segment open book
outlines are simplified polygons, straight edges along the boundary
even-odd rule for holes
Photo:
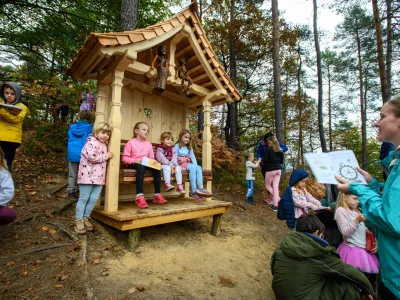
[[[159,170],[161,170],[161,164],[155,160],[147,157],[143,157],[142,160],[141,164],[148,167]]]
[[[314,175],[319,183],[326,184],[336,184],[340,183],[335,179],[335,176],[338,176],[348,180],[358,182],[362,184],[367,184],[364,178],[356,169],[359,166],[356,158],[352,150],[348,150],[344,151],[339,151],[327,153],[308,153],[304,155]]]
[[[6,104],[0,104],[0,108],[1,107],[5,108],[8,112],[14,115],[17,115],[21,113],[22,111],[22,107],[14,105]]]

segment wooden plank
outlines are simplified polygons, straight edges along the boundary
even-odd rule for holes
[[[130,230],[128,236],[128,248],[132,251],[134,251],[139,245],[141,234],[141,229],[132,229],[134,230]]]
[[[219,233],[219,231],[222,219],[223,214],[215,214],[217,215],[213,215],[213,220],[211,232],[212,235],[215,236]]]
[[[203,66],[201,64],[197,65],[197,66],[193,68],[188,71],[188,75],[189,75],[193,73],[202,69],[203,69]]]
[[[188,45],[177,53],[176,52],[175,58],[177,59],[181,56],[193,48],[192,47],[191,45]]]

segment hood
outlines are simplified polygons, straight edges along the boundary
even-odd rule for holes
[[[81,137],[88,134],[88,133],[92,131],[93,127],[91,124],[85,121],[78,121],[76,124],[72,124],[70,128],[71,133],[75,136],[77,137]]]
[[[167,151],[172,152],[173,146],[166,146],[163,144],[158,144],[156,145],[155,146],[155,150],[157,150],[159,148],[163,149]]]
[[[301,169],[297,169],[293,171],[290,177],[289,185],[293,187],[295,184],[304,179],[308,177],[308,173],[305,170]]]
[[[21,102],[22,92],[20,87],[17,83],[13,82],[5,82],[1,87],[0,91],[0,95],[1,99],[5,102],[4,91],[5,85],[8,85],[12,87],[16,94],[16,101],[13,103],[12,104],[14,105]]]
[[[318,256],[326,254],[332,251],[332,247],[328,246],[327,247],[323,247],[311,237],[305,234],[298,232],[288,232],[283,238],[280,244],[280,248],[285,255],[294,258],[309,258]]]

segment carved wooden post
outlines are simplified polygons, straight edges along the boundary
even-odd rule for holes
[[[190,118],[190,112],[189,108],[185,108],[185,129],[189,130]],[[185,182],[185,197],[189,197],[190,196],[189,193],[191,191],[190,182],[189,180]]]
[[[106,90],[110,87],[108,86],[110,85],[102,84],[98,81],[97,90],[96,110],[95,115],[95,124],[99,123],[100,122],[106,122],[106,104],[108,91]]]
[[[204,122],[203,140],[202,153],[202,166],[203,170],[212,171],[212,156],[211,133],[211,123],[210,119],[211,109],[211,103],[208,97],[203,100]],[[205,182],[205,187],[208,191],[212,193],[212,182],[210,181]],[[209,200],[210,198],[206,198]]]
[[[119,186],[119,176],[120,154],[121,128],[121,102],[122,88],[123,86],[122,81],[124,77],[124,72],[116,69],[113,73],[113,81],[111,85],[111,109],[109,119],[109,123],[113,129],[108,147],[108,151],[114,153],[114,157],[109,160],[107,168],[106,188],[105,193],[105,203],[104,210],[109,212],[118,210]]]

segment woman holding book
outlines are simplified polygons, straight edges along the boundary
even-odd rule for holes
[[[21,145],[22,133],[22,124],[29,111],[25,105],[21,103],[21,89],[18,84],[11,82],[6,82],[1,86],[0,91],[0,147],[4,150],[7,166],[9,171],[12,172],[12,163],[14,159],[16,150]]]

